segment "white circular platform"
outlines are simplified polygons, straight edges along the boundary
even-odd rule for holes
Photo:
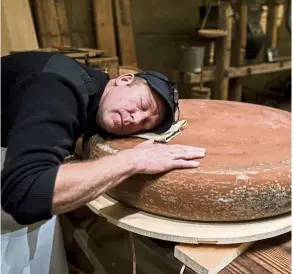
[[[228,244],[250,242],[274,237],[291,231],[291,213],[270,218],[243,222],[230,222],[224,223],[202,222],[186,221],[163,217],[144,212],[134,208],[129,207],[113,199],[107,195],[103,195],[88,204],[88,206],[93,212],[106,218],[111,223],[123,229],[145,236],[168,241],[196,244],[198,243],[217,244]]]

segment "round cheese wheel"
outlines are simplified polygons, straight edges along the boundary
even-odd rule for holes
[[[258,219],[282,214],[291,211],[291,113],[259,105],[227,101],[209,100],[180,100],[181,119],[187,119],[187,124],[180,134],[167,144],[180,144],[206,148],[206,157],[198,160],[200,164],[199,168],[173,170],[164,174],[150,175],[140,174],[133,176],[108,193],[114,198],[126,204],[154,214],[187,220],[208,221],[238,221]],[[136,138],[121,138],[103,142],[98,136],[93,136],[87,146],[87,158],[94,159],[111,154],[123,149],[131,148],[145,140]]]

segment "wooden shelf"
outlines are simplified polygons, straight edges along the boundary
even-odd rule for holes
[[[227,71],[227,77],[231,79],[236,78],[241,78],[253,75],[263,74],[270,73],[287,70],[291,70],[291,58],[283,58],[284,60],[276,62],[268,63],[263,63],[259,64],[249,65],[238,67],[230,67]],[[186,73],[183,77],[182,83],[184,82],[186,83],[195,84],[200,82],[200,73]],[[203,82],[215,81],[215,67],[211,67],[203,69]]]

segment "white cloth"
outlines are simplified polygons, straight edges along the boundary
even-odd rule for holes
[[[68,270],[60,224],[57,217],[53,216],[50,220],[27,226],[18,225],[10,215],[1,210],[1,274],[61,274],[68,273]],[[6,149],[1,148],[1,171],[4,161]]]
[[[167,131],[161,134],[151,133],[144,133],[133,135],[132,136],[141,138],[149,140],[153,140],[157,142],[166,143],[167,143],[173,139],[182,132],[181,129],[186,126],[187,122],[186,120],[181,120],[171,126]]]

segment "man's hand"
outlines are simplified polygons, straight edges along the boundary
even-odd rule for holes
[[[201,148],[181,145],[168,145],[164,144],[154,143],[154,141],[148,140],[136,146],[135,148],[126,150],[119,152],[120,155],[128,161],[132,161],[136,168],[137,173],[154,174],[167,171],[178,168],[194,168],[199,166],[199,162],[190,160],[197,158],[203,158],[205,155],[205,149]]]
[[[83,205],[95,199],[100,195],[115,187],[131,176],[139,173],[150,174],[154,174],[167,171],[178,168],[194,168],[199,166],[199,163],[191,160],[192,159],[205,157],[205,149],[188,146],[159,144],[152,141],[145,141],[134,148],[123,150],[114,155],[106,156],[94,161],[85,162],[61,165],[57,175],[54,190],[52,209],[52,214],[58,214],[70,211]]]

